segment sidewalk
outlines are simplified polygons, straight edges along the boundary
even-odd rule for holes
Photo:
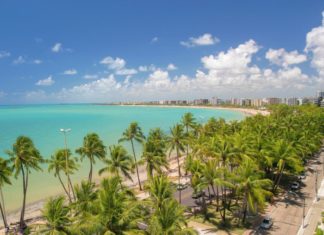
[[[317,227],[319,222],[321,222],[321,212],[324,211],[324,180],[322,180],[320,189],[318,194],[319,198],[319,200],[315,199],[305,218],[305,226],[301,225],[297,235],[313,235]]]
[[[266,234],[285,235],[313,235],[321,216],[320,215],[324,208],[324,171],[323,173],[324,154],[323,149],[320,155],[308,166],[308,175],[304,182],[305,186],[301,190],[300,195],[297,195],[288,202],[282,199],[276,206],[269,207],[270,214],[274,221],[273,228]],[[318,191],[318,196],[322,197],[318,202],[316,199],[316,194],[315,185],[317,185]],[[303,225],[303,216],[305,212],[304,228]],[[315,183],[317,178],[317,184]]]

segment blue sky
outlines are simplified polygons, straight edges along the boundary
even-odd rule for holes
[[[323,18],[324,2],[319,0],[311,0],[261,1],[257,0],[243,1],[220,0],[216,1],[134,1],[130,0],[108,1],[35,1],[4,0],[0,2],[0,104],[21,103],[104,102],[134,100],[187,99],[216,96],[223,97],[311,96],[319,89],[324,89],[324,22]]]

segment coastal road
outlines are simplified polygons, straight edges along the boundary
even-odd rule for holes
[[[313,234],[316,227],[317,222],[321,217],[311,219],[308,214],[312,214],[312,209],[321,206],[314,201],[316,193],[316,186],[319,191],[323,177],[324,159],[324,153],[322,148],[321,154],[309,162],[308,166],[307,177],[301,182],[302,188],[294,193],[286,193],[278,198],[273,205],[270,205],[267,209],[265,214],[270,216],[273,220],[273,227],[269,230],[262,230],[258,228],[251,231],[247,231],[244,235],[260,234],[283,235],[304,235]],[[303,215],[306,216],[304,223],[304,229],[300,229],[303,223]],[[324,204],[324,198],[319,200]]]

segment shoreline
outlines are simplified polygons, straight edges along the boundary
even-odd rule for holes
[[[247,116],[252,116],[260,114],[264,116],[266,116],[270,114],[271,113],[267,110],[260,110],[251,108],[247,108],[227,107],[213,106],[193,105],[157,105],[139,104],[121,104],[115,106],[122,106],[141,107],[157,107],[166,108],[182,108],[197,109],[201,109],[220,110],[226,110],[240,112]]]
[[[269,111],[252,109],[238,108],[227,107],[209,106],[194,106],[168,105],[117,105],[120,106],[130,106],[135,107],[133,106],[145,107],[168,108],[176,108],[199,109],[222,110],[228,110],[243,113],[244,117],[257,115],[258,114],[265,115],[269,115],[270,113]],[[26,204],[26,211],[25,216],[27,221],[32,221],[37,218],[41,215],[41,209],[43,208],[44,204],[50,197],[45,197],[45,198]],[[7,214],[9,222],[13,223],[17,222],[20,214],[20,208],[18,208],[18,209],[10,211],[10,209]],[[60,190],[58,190],[58,192],[52,195],[52,197],[54,197],[60,195],[64,195],[64,193],[60,192]],[[102,177],[95,177],[94,182],[98,183]],[[133,187],[136,185],[132,185]]]
[[[52,197],[56,197],[61,195],[66,196],[65,192],[59,192],[51,196],[26,204],[25,219],[26,223],[31,224],[38,222],[43,220],[42,215],[42,210],[44,206],[48,199]],[[136,193],[138,184],[136,180],[136,173],[131,174],[134,181],[129,181],[131,180],[123,178],[123,184],[124,184],[135,191],[135,195],[139,198],[143,197],[144,191]],[[21,210],[21,208],[12,211],[8,211],[7,215],[7,219],[11,227],[18,223],[19,223],[19,219]],[[177,169],[177,163],[174,154],[169,158],[170,166],[169,170],[165,170],[168,176],[174,175],[174,170]],[[139,165],[139,172],[142,185],[147,181],[147,176],[146,169],[144,165]],[[93,182],[98,186],[103,178],[104,179],[107,174],[102,176],[94,175]],[[4,229],[1,219],[0,222],[0,234]],[[181,158],[179,162],[183,163],[183,158]]]

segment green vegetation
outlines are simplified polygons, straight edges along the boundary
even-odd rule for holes
[[[282,105],[271,107],[271,115],[248,117],[242,121],[226,122],[222,119],[217,120],[213,118],[202,124],[197,123],[195,118],[189,112],[183,116],[181,122],[170,129],[170,134],[166,135],[160,128],[150,130],[147,139],[136,122],[130,124],[123,134],[119,142],[127,141],[131,143],[133,159],[122,145],[112,145],[107,148],[97,134],[92,133],[84,137],[83,145],[75,151],[82,159],[87,158],[90,163],[89,179],[73,186],[70,176],[78,170],[78,159],[72,157],[72,151],[67,149],[57,150],[47,162],[49,171],[57,177],[65,193],[64,195],[48,200],[43,211],[44,224],[32,225],[27,231],[24,217],[29,174],[34,170],[41,170],[40,163],[45,162],[30,138],[22,136],[17,138],[11,151],[7,151],[10,160],[0,159],[0,209],[5,227],[8,227],[4,200],[1,189],[4,184],[10,184],[11,166],[15,176],[21,175],[23,182],[23,201],[19,226],[20,230],[34,234],[151,234],[156,235],[197,234],[197,232],[187,226],[188,220],[202,221],[220,228],[233,231],[240,231],[249,224],[247,215],[255,215],[264,210],[268,201],[278,193],[279,189],[285,187],[284,183],[292,179],[304,170],[305,163],[319,150],[324,134],[324,110],[313,106],[291,107]],[[181,172],[184,172],[189,181],[197,207],[193,209],[181,204],[182,199],[180,179],[185,179]],[[124,177],[133,181],[132,174],[135,170],[140,190],[147,192],[148,197],[139,201],[134,190],[127,187],[123,182]],[[95,185],[92,180],[93,166],[98,158],[105,165],[99,172],[105,176],[99,185]],[[168,172],[171,167],[178,169],[177,188],[168,176]],[[142,187],[138,166],[144,164],[147,176],[147,180]],[[134,142],[142,144],[141,160],[136,158]],[[171,166],[167,155],[175,157],[176,166]],[[178,201],[174,196],[177,190]]]

